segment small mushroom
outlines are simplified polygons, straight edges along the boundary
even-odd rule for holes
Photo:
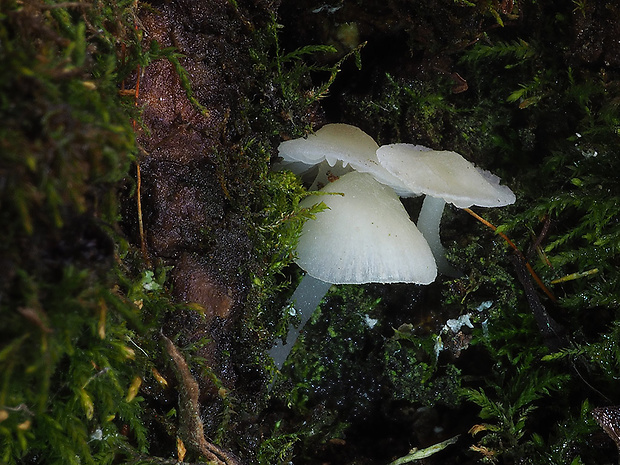
[[[436,151],[409,144],[393,144],[380,147],[377,151],[378,160],[385,169],[399,179],[410,191],[420,194],[426,194],[418,219],[417,225],[433,250],[439,271],[451,276],[458,274],[447,261],[439,233],[440,222],[446,201],[460,208],[468,208],[474,205],[485,207],[495,207],[504,206],[515,202],[515,194],[507,187],[499,184],[500,180],[497,176],[477,168],[458,153],[450,151]]]
[[[304,225],[297,249],[297,263],[306,273],[291,299],[302,320],[299,328],[290,327],[286,343],[278,343],[269,351],[278,369],[284,364],[300,330],[310,317],[332,284],[391,283],[405,282],[410,283],[429,284],[435,280],[437,272],[433,255],[426,241],[409,217],[398,197],[392,189],[377,182],[368,174],[354,171],[327,185],[319,192],[332,194],[319,197],[329,208],[316,214],[316,219],[307,221]],[[310,206],[317,201],[315,195],[302,200],[302,206]]]
[[[309,171],[318,165],[318,173],[314,174],[315,182],[310,184],[317,185],[316,181],[325,185],[326,170],[331,170],[337,175],[341,175],[353,169],[357,171],[371,174],[376,180],[391,187],[401,196],[413,195],[400,181],[379,164],[376,153],[379,147],[372,137],[357,127],[347,124],[335,123],[325,125],[314,133],[302,138],[282,142],[278,148],[279,156],[285,161],[281,166],[298,174]]]

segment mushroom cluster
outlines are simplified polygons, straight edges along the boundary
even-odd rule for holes
[[[447,261],[438,230],[446,201],[460,208],[467,208],[473,205],[488,207],[502,206],[515,202],[515,196],[508,187],[500,185],[498,177],[479,169],[455,152],[435,151],[426,147],[407,144],[393,144],[380,147],[370,136],[357,127],[344,124],[329,124],[307,137],[283,142],[278,149],[286,167],[301,175],[310,173],[312,190],[320,189],[322,201],[329,207],[305,223],[298,245],[296,262],[306,273],[291,299],[301,320],[297,327],[291,325],[285,341],[276,343],[270,353],[278,370],[282,367],[300,331],[332,284],[397,283],[429,284],[435,280],[437,271],[449,275],[458,274]],[[426,195],[416,227],[398,198]],[[314,195],[302,201],[302,206],[310,206],[317,201]]]

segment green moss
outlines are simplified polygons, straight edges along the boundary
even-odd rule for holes
[[[606,1],[599,5],[533,2],[505,12],[500,2],[396,2],[408,50],[396,66],[371,69],[363,86],[352,73],[332,95],[326,93],[342,64],[318,65],[317,55],[331,51],[322,45],[291,48],[279,42],[276,18],[256,34],[254,51],[255,101],[245,101],[235,128],[253,128],[254,135],[241,141],[238,152],[221,164],[223,180],[233,175],[224,168],[237,165],[244,178],[227,180],[244,199],[230,200],[247,217],[256,260],[251,269],[253,291],[237,332],[239,350],[231,354],[243,380],[251,379],[256,392],[222,393],[223,407],[212,422],[218,441],[235,444],[259,464],[295,459],[314,463],[333,438],[346,439],[349,453],[340,463],[353,463],[361,457],[380,464],[397,455],[393,444],[374,456],[358,444],[365,442],[379,450],[377,432],[371,440],[360,431],[368,420],[402,426],[402,444],[421,443],[405,413],[423,406],[459,418],[463,442],[450,449],[455,461],[472,460],[469,445],[485,446],[501,463],[597,463],[616,450],[611,441],[592,451],[592,406],[620,403],[616,387],[619,359],[618,275],[620,232],[618,221],[618,75],[581,31],[618,8]],[[0,258],[4,281],[0,282],[0,462],[108,463],[157,461],[176,449],[176,396],[157,373],[176,384],[162,360],[157,331],[168,314],[199,316],[194,310],[172,305],[167,294],[165,266],[145,273],[132,247],[119,237],[117,192],[137,151],[133,135],[134,101],[118,97],[119,84],[139,65],[167,56],[184,79],[175,50],[141,45],[131,1],[83,6],[2,2],[0,68],[0,216],[4,229]],[[415,142],[458,151],[497,174],[518,193],[513,207],[483,213],[519,246],[558,301],[533,292],[566,332],[550,347],[535,322],[527,289],[520,283],[503,240],[458,210],[446,214],[443,233],[452,261],[465,273],[463,278],[439,281],[422,293],[403,287],[341,286],[326,300],[288,367],[268,397],[266,382],[271,362],[261,353],[288,324],[285,303],[300,272],[291,266],[300,227],[314,212],[298,208],[305,191],[291,173],[268,171],[279,139],[303,135],[321,118],[324,99],[341,119],[368,129],[382,142]],[[469,313],[475,328],[458,337],[441,333],[442,341],[463,344],[455,351],[436,352],[437,337],[446,319]],[[183,352],[196,372],[212,376],[197,355],[203,340]],[[455,70],[468,81],[469,90],[454,95],[449,73]],[[342,23],[372,24],[372,17],[347,18],[343,8]],[[472,438],[463,433],[481,421],[485,428]],[[246,417],[249,433],[233,432]],[[432,63],[448,66],[439,72]]]
[[[450,409],[461,418],[473,407],[483,417],[469,416],[461,432],[484,420],[487,429],[467,440],[496,454],[485,459],[505,464],[524,460],[534,463],[596,463],[602,454],[591,450],[592,421],[588,413],[594,404],[617,404],[620,400],[612,387],[618,367],[618,246],[620,242],[618,185],[618,78],[613,50],[579,31],[599,31],[605,12],[618,10],[611,4],[519,4],[507,13],[498,2],[461,2],[423,7],[411,2],[401,5],[398,25],[420,26],[426,37],[415,36],[415,27],[408,27],[408,49],[396,57],[388,53],[388,39],[377,34],[368,43],[379,52],[366,58],[363,77],[351,74],[327,106],[340,120],[363,127],[381,143],[410,142],[459,151],[477,164],[498,174],[517,194],[517,204],[502,210],[476,210],[509,235],[526,256],[545,285],[557,296],[557,302],[544,295],[526,272],[523,285],[504,240],[462,212],[452,211],[444,218],[442,232],[451,260],[466,276],[455,280],[440,280],[429,288],[417,312],[433,311],[430,332],[425,321],[415,324],[411,339],[395,339],[386,333],[373,349],[383,348],[383,367],[370,363],[366,341],[348,353],[345,341],[359,338],[356,325],[336,331],[324,324],[320,334],[330,334],[337,349],[327,349],[323,340],[307,347],[296,363],[310,361],[304,375],[299,367],[298,392],[319,385],[338,371],[312,353],[333,351],[340,360],[361,357],[351,364],[393,389],[381,405],[385,407],[396,400],[414,408],[423,405]],[[437,360],[433,344],[443,321],[469,313],[475,329],[464,334],[466,345],[459,353],[444,350]],[[532,293],[550,315],[565,331],[551,342],[535,322]],[[453,94],[451,72],[458,72],[468,83],[468,91]],[[370,4],[379,29],[392,6],[381,9]],[[340,21],[360,22],[354,9],[339,11]],[[471,460],[470,452],[453,450],[456,460]],[[301,405],[313,405],[312,394],[294,399]],[[458,20],[452,15],[457,8],[471,15]],[[603,27],[602,36],[614,37],[613,27]],[[606,441],[604,449],[615,455],[614,442]],[[376,314],[389,321],[389,311]],[[382,61],[381,52],[396,62]],[[399,302],[403,310],[414,304]],[[340,419],[350,418],[344,408]],[[344,434],[356,429],[350,423]],[[491,21],[502,27],[487,27]]]
[[[269,438],[268,438],[263,441],[257,454],[257,463],[261,465],[282,464],[292,459],[293,455],[293,446],[298,440],[299,433],[287,434],[282,434],[279,430],[281,423],[277,422],[275,427]]]
[[[435,344],[437,342],[436,337],[416,337],[408,333],[406,336],[397,335],[385,345],[386,359],[386,375],[391,384],[392,396],[394,400],[402,400],[414,405],[433,407],[439,405],[444,405],[454,408],[460,404],[461,371],[452,364],[438,365]]]
[[[0,254],[4,278],[0,287],[1,382],[0,387],[0,462],[9,464],[42,461],[46,463],[117,463],[121,458],[146,451],[150,443],[143,419],[142,398],[136,394],[140,382],[146,375],[138,342],[146,326],[135,302],[148,292],[139,279],[135,289],[120,288],[114,265],[116,222],[118,218],[117,190],[136,151],[131,118],[118,94],[120,60],[116,45],[135,43],[132,2],[87,6],[2,2],[0,72],[1,157],[0,217],[5,228]]]

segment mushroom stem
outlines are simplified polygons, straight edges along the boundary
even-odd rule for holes
[[[417,223],[418,228],[428,243],[435,259],[438,271],[446,276],[455,277],[461,276],[461,273],[452,266],[447,260],[445,253],[445,249],[441,243],[440,234],[440,224],[444,208],[446,202],[442,198],[438,198],[426,195],[423,201],[422,207],[420,211]]]
[[[274,363],[278,370],[282,368],[303,327],[310,318],[332,284],[325,282],[306,274],[292,295],[290,301],[293,302],[293,306],[300,317],[300,322],[298,326],[290,324],[285,342],[278,340],[276,344],[270,349],[269,354],[273,359]]]

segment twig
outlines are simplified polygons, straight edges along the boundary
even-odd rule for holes
[[[518,278],[524,289],[526,298],[534,316],[537,324],[544,338],[550,346],[554,349],[562,345],[562,337],[565,332],[564,328],[560,325],[550,316],[541,302],[530,279],[528,277],[526,264],[523,255],[515,254],[511,256]]]
[[[534,250],[540,250],[541,243],[546,237],[550,229],[551,221],[547,215],[544,221],[542,230],[536,239],[530,247],[530,251],[527,255],[528,261]],[[551,265],[545,256],[545,261],[547,262],[548,266],[552,266]]]
[[[492,224],[468,208],[465,208],[464,210],[498,234],[501,237],[511,246],[522,261],[527,270],[540,288],[553,302],[558,301],[554,295],[544,284],[533,269],[522,252],[518,248],[505,234],[500,231],[497,231],[497,227]]]
[[[185,444],[196,453],[219,465],[240,465],[238,459],[231,454],[224,451],[215,445],[207,441],[204,434],[204,426],[200,414],[199,401],[200,389],[198,383],[192,375],[186,360],[170,339],[161,334],[166,350],[172,361],[174,370],[179,386],[179,435]]]
[[[143,221],[142,209],[141,198],[141,176],[140,163],[136,161],[136,172],[137,190],[136,194],[137,202],[137,210],[139,231],[141,251],[144,260],[148,267],[149,262],[144,232]]]

